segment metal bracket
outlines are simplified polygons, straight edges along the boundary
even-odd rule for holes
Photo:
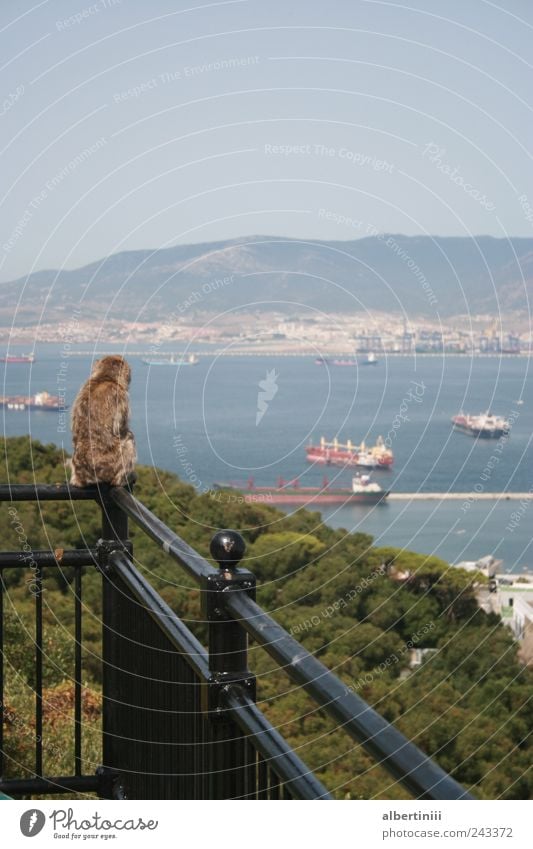
[[[103,799],[124,800],[128,798],[122,775],[115,770],[100,765],[96,770],[96,775],[99,781],[99,786],[98,793],[99,797]]]
[[[244,688],[254,702],[256,699],[256,677],[250,674],[245,677],[237,673],[213,673],[209,680],[203,683],[201,690],[201,708],[202,712],[208,714],[210,718],[219,721],[224,721],[226,717],[226,709],[224,706],[224,694],[228,691],[230,684],[237,684]]]
[[[210,622],[227,620],[231,618],[224,609],[229,592],[243,591],[255,601],[256,589],[256,580],[254,575],[246,570],[228,570],[230,569],[211,574],[205,577],[201,589],[201,610],[203,618]]]

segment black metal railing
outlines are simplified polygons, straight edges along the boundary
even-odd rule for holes
[[[0,501],[95,500],[102,511],[102,538],[90,549],[58,552],[32,552],[35,589],[35,767],[31,778],[3,779],[3,721],[0,733],[0,791],[15,796],[93,792],[104,798],[222,799],[329,799],[330,794],[255,705],[255,678],[248,668],[247,643],[249,636],[262,645],[297,685],[301,686],[341,729],[351,735],[417,799],[468,799],[467,791],[337,678],[256,604],[254,575],[238,567],[245,545],[238,532],[222,531],[213,538],[210,551],[220,568],[215,568],[159,520],[127,489],[98,487],[82,490],[61,486],[0,486]],[[74,759],[72,776],[43,776],[43,645],[42,570],[59,565],[74,567]],[[93,775],[83,773],[82,744],[82,570],[87,567],[97,568],[102,576],[102,764]],[[128,535],[128,518],[132,520],[192,577],[200,587],[203,618],[208,625],[207,650],[135,567]],[[20,552],[0,553],[0,705],[4,705],[3,641],[4,570],[25,565]]]

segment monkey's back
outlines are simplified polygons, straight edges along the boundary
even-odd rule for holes
[[[74,452],[72,460],[73,469],[78,479],[84,484],[113,481],[124,465],[121,451],[124,439],[128,436],[129,405],[127,391],[115,381],[93,377],[88,380],[79,393],[73,405],[71,415]]]

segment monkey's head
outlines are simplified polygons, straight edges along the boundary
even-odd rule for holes
[[[122,357],[118,355],[109,355],[95,362],[91,376],[93,378],[110,380],[114,381],[127,390],[131,380],[131,369],[127,361]]]

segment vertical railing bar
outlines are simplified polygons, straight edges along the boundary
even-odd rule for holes
[[[74,751],[75,775],[79,777],[82,773],[82,761],[81,757],[82,747],[82,721],[81,698],[82,692],[81,688],[82,668],[82,579],[81,568],[77,568],[75,574],[74,588],[75,592],[75,686],[74,713],[75,732]]]
[[[231,732],[234,736],[229,754],[230,771],[228,775],[230,779],[231,793],[230,798],[235,799],[242,798],[244,791],[245,764],[244,759],[245,755],[244,750],[244,741],[239,728],[239,730]],[[232,727],[237,730],[237,725]]]
[[[274,772],[270,767],[268,771],[269,775],[269,800],[278,800],[280,797],[280,779]]]
[[[197,721],[199,724],[199,735],[198,739],[199,743],[197,747],[197,763],[196,768],[198,772],[199,790],[196,798],[203,799],[207,799],[207,788],[206,767],[207,760],[206,756],[207,738],[207,732],[208,728],[207,721],[201,710],[201,698],[200,685],[197,690],[197,704],[198,716]]]
[[[266,762],[262,756],[263,755],[258,754],[258,788],[257,799],[264,800],[268,799],[268,772]]]
[[[108,768],[115,769],[120,759],[121,745],[118,715],[120,709],[115,701],[120,685],[121,669],[120,648],[121,629],[119,625],[120,611],[122,600],[112,575],[106,574],[106,567],[110,564],[104,547],[103,552],[105,554],[102,573],[102,762],[104,769]],[[105,491],[99,491],[102,523],[102,540],[124,544],[128,537],[128,520],[126,514],[106,496]]]
[[[192,692],[194,704],[193,723],[193,739],[194,743],[193,748],[193,798],[199,798],[199,787],[200,775],[198,758],[200,753],[201,718],[200,714],[197,687],[193,684]],[[192,679],[195,680],[195,675]]]
[[[35,716],[36,738],[35,765],[35,773],[37,777],[42,777],[43,769],[42,739],[43,725],[43,707],[42,696],[43,674],[43,599],[42,574],[40,569],[35,569],[35,584],[36,590],[35,599],[36,611],[35,634],[35,663],[36,667],[35,684]]]
[[[4,701],[4,652],[3,648],[4,644],[4,581],[3,576],[0,572],[0,778],[3,778],[4,760],[4,735],[3,731],[4,727],[5,706]]]
[[[250,800],[257,799],[257,780],[256,776],[257,764],[257,753],[255,749],[247,738],[245,738],[245,761],[246,765],[245,788],[245,797]]]

